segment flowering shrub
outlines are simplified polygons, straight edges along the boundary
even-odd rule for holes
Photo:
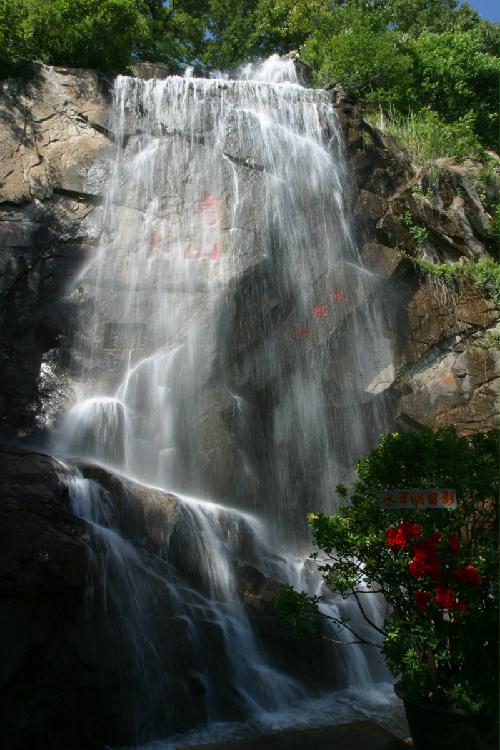
[[[310,514],[309,519],[317,549],[312,556],[319,561],[326,585],[339,595],[355,597],[364,620],[379,631],[382,651],[393,674],[402,679],[402,689],[409,698],[434,702],[474,713],[496,713],[498,704],[498,526],[497,475],[498,437],[494,432],[463,439],[453,429],[447,428],[435,432],[407,433],[384,436],[379,446],[356,465],[358,480],[349,504],[345,488],[337,487],[342,503],[334,515]],[[397,509],[381,507],[378,494],[385,488],[408,487],[454,487],[459,506],[454,510],[431,508]],[[306,600],[303,595],[288,588],[277,606],[286,616],[298,608],[310,618],[319,598]],[[367,616],[366,594],[383,596],[388,606],[384,623],[376,623]],[[352,634],[354,625],[337,620],[337,626],[347,625]]]

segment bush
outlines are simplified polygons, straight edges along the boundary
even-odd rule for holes
[[[315,78],[319,85],[340,82],[367,99],[394,106],[398,109],[407,106],[408,96],[411,92],[413,60],[406,50],[399,35],[387,30],[383,17],[377,14],[361,13],[355,8],[348,6],[337,12],[339,16],[336,22],[338,29],[333,35],[326,36],[322,31],[312,35],[301,49],[301,58],[315,69]]]
[[[496,302],[498,298],[499,284],[499,270],[498,263],[491,258],[481,258],[478,262],[454,263],[446,263],[438,264],[418,256],[411,256],[406,254],[419,268],[432,277],[440,279],[445,282],[466,281],[476,286],[486,298]]]
[[[483,39],[478,33],[449,31],[439,34],[424,31],[412,43],[415,56],[415,63],[413,87],[415,97],[420,106],[427,107],[437,112],[445,122],[460,124],[466,118],[483,143],[492,147],[497,147],[498,131],[498,108],[491,105],[498,99],[498,57],[484,51]]]
[[[391,135],[399,145],[407,150],[415,163],[420,164],[444,157],[453,157],[462,160],[468,157],[481,158],[485,152],[475,131],[475,117],[474,113],[469,113],[454,123],[447,123],[442,120],[438,113],[429,109],[423,109],[417,112],[406,115],[400,115],[391,110],[385,115],[376,114],[372,111],[367,117],[368,121]]]
[[[350,504],[342,504],[334,516],[311,515],[309,519],[318,551],[312,557],[322,556],[321,569],[326,586],[345,597],[352,596],[357,601],[361,616],[383,635],[383,653],[394,675],[402,678],[404,691],[409,699],[432,702],[472,713],[487,713],[496,718],[498,702],[497,660],[498,638],[498,432],[460,438],[452,427],[434,431],[384,435],[378,447],[355,465],[358,477]],[[416,505],[406,508],[390,508],[381,504],[378,497],[388,488],[454,488],[459,503],[456,509],[420,507],[418,492],[406,493]],[[310,619],[319,599],[314,597],[307,608],[303,594],[288,587],[277,600],[277,608],[292,620],[304,614]],[[366,596],[381,594],[389,606],[383,625],[379,627],[366,615]],[[343,623],[352,633],[356,627],[351,621]],[[345,488],[338,487],[341,498],[347,495]]]
[[[492,40],[498,36],[498,27],[481,19],[468,7],[459,8],[453,0],[399,2],[388,0],[374,3],[361,0],[347,0],[333,12],[330,25],[324,23],[311,34],[301,49],[302,58],[315,69],[318,84],[341,83],[359,93],[370,102],[380,104],[386,111],[390,105],[402,120],[394,123],[404,137],[407,127],[418,130],[416,142],[423,142],[424,158],[436,158],[427,154],[453,155],[455,145],[462,156],[476,151],[479,144],[496,150],[498,142],[498,53]],[[416,123],[407,117],[409,111],[422,114]]]

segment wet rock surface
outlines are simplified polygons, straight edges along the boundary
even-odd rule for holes
[[[99,238],[101,205],[107,176],[104,164],[112,138],[108,116],[110,82],[87,70],[53,68],[36,63],[27,79],[2,81],[0,95],[1,156],[6,169],[0,177],[0,244],[3,383],[0,395],[0,422],[5,437],[36,437],[53,428],[74,392],[70,344],[76,316],[83,316],[92,299],[92,287],[69,291],[76,274],[89,263]],[[488,213],[478,183],[479,165],[470,161],[459,164],[448,158],[418,169],[388,135],[365,122],[362,107],[338,86],[330,91],[346,138],[347,155],[354,183],[349,198],[364,262],[373,273],[387,281],[386,294],[393,298],[398,323],[385,334],[393,339],[395,373],[402,363],[423,364],[427,354],[458,335],[466,344],[470,335],[493,328],[498,318],[495,306],[475,288],[457,289],[452,303],[408,261],[408,251],[439,261],[479,258],[496,251]],[[227,266],[222,286],[236,287],[232,300],[223,302],[235,306],[237,327],[227,334],[233,339],[231,361],[225,353],[222,366],[230,368],[234,385],[263,396],[277,376],[262,341],[272,327],[276,332],[275,356],[287,362],[288,335],[293,316],[275,285],[276,273],[264,255],[258,216],[263,210],[262,156],[248,152],[252,140],[244,136],[253,126],[248,115],[239,122],[228,120],[226,139],[228,185],[232,183],[229,172],[236,170],[244,192],[240,196],[239,226],[223,233],[223,244],[232,247],[233,267]],[[208,394],[196,418],[204,430],[218,432],[215,453],[203,437],[199,460],[214,468],[206,489],[226,496],[242,473],[236,457],[235,428],[230,406],[217,395],[214,400]],[[483,383],[474,376],[474,419],[460,418],[466,431],[493,424],[491,397],[484,395],[490,381],[489,370]],[[414,383],[410,423],[426,425],[440,423],[434,404]],[[406,419],[409,401],[394,382],[395,398],[404,398],[400,412]],[[141,62],[136,72],[147,79],[156,72]],[[117,368],[116,353],[110,350],[108,368]],[[128,227],[125,205],[117,227]],[[423,241],[415,240],[415,226],[423,231]],[[461,413],[465,405],[461,394],[456,405]],[[380,363],[381,381],[388,366]],[[222,196],[228,206],[235,196]],[[222,222],[230,226],[230,216]]]
[[[100,748],[109,740],[117,743],[133,741],[138,731],[129,701],[142,703],[143,735],[148,736],[148,727],[158,721],[147,708],[147,696],[136,696],[137,671],[129,644],[120,643],[120,612],[115,611],[112,599],[103,610],[104,592],[96,572],[109,554],[89,524],[71,513],[67,481],[70,470],[48,456],[9,446],[0,446],[0,635],[3,653],[0,676],[0,743],[7,750]],[[157,556],[159,548],[166,543],[176,524],[175,500],[164,493],[121,481],[97,466],[81,464],[81,475],[98,482],[108,494],[111,525],[119,525],[119,515],[126,516],[128,533],[145,565],[159,577],[165,573]],[[157,641],[164,647],[157,655],[157,669],[169,669],[178,658],[183,665],[176,678],[175,695],[170,695],[170,711],[177,712],[179,731],[193,723],[193,714],[203,718],[201,686],[195,682],[188,635],[182,622],[174,616],[165,585],[150,591],[150,603],[164,613],[155,624]]]
[[[101,750],[106,744],[124,745],[181,732],[207,721],[206,684],[198,661],[201,649],[219,714],[232,721],[245,717],[240,695],[227,687],[226,634],[206,600],[205,561],[193,540],[189,514],[173,495],[132,482],[92,463],[62,464],[49,456],[2,444],[0,450],[0,634],[4,653],[0,671],[0,742],[5,750]],[[237,562],[238,591],[260,644],[271,664],[310,681],[311,690],[330,684],[336,665],[332,652],[321,641],[298,644],[293,634],[273,614],[272,599],[283,586],[248,563]],[[104,533],[72,512],[70,493],[75,478],[101,493],[107,528]],[[234,525],[239,519],[228,513],[219,519],[228,538],[238,538],[238,559],[255,555],[253,535],[243,527],[236,536]],[[143,661],[142,648],[154,650],[155,659]],[[187,590],[187,601],[179,610],[178,591]]]
[[[411,255],[438,263],[461,262],[499,256],[496,234],[491,232],[493,201],[489,193],[498,182],[498,167],[492,169],[486,190],[481,180],[482,164],[470,160],[460,163],[450,158],[439,159],[422,167],[413,165],[407,154],[385,133],[363,121],[362,106],[338,87],[332,92],[344,130],[349,159],[356,186],[353,208],[357,221],[362,258],[371,271],[384,277],[388,283],[384,292],[394,300],[396,324],[391,334],[394,348],[395,378],[391,389],[399,405],[400,427],[433,427],[455,424],[461,434],[470,434],[496,427],[498,418],[498,360],[497,356],[498,326],[498,307],[495,301],[471,283],[441,282],[419,270],[411,260]],[[460,354],[458,369],[455,362]]]
[[[63,298],[74,275],[88,260],[97,240],[104,183],[104,159],[109,143],[106,127],[108,98],[106,82],[92,71],[50,67],[36,62],[24,79],[6,79],[0,82],[0,266],[2,279],[0,287],[1,314],[2,390],[0,397],[0,423],[6,437],[26,436],[50,426],[54,410],[52,401],[64,402],[64,372],[68,362],[62,342],[69,332],[76,312]]]
[[[39,440],[52,429],[75,394],[76,371],[88,364],[74,361],[70,350],[76,318],[89,321],[94,289],[108,280],[89,280],[85,289],[74,281],[96,251],[106,187],[104,161],[113,137],[107,118],[109,86],[93,72],[34,65],[32,78],[0,83],[0,218],[1,325],[0,427],[4,439]],[[347,187],[349,209],[356,221],[361,257],[394,309],[376,338],[390,343],[380,352],[374,344],[372,367],[363,385],[368,413],[377,399],[394,411],[402,428],[454,424],[466,435],[497,425],[498,362],[495,341],[498,313],[493,303],[472,286],[444,287],[421,274],[407,257],[410,251],[441,262],[485,257],[496,249],[488,229],[490,218],[477,190],[478,164],[449,161],[418,170],[390,138],[364,121],[361,108],[338,88],[331,92],[343,128],[353,184]],[[2,641],[7,647],[0,692],[6,750],[76,750],[129,741],[136,731],[130,703],[136,698],[137,676],[115,648],[115,636],[101,611],[89,619],[81,610],[90,570],[89,549],[102,552],[87,523],[70,513],[67,487],[60,477],[64,470],[48,457],[8,446],[0,452],[2,540],[0,544]],[[294,352],[301,345],[309,357],[327,357],[330,424],[349,425],[352,414],[336,400],[338,361],[349,362],[349,327],[376,287],[360,288],[357,301],[344,293],[350,281],[349,268],[318,269],[311,308],[333,293],[329,323],[309,337],[292,336],[298,313],[280,287],[278,269],[264,252],[259,217],[263,210],[263,154],[251,152],[245,134],[253,124],[247,116],[226,131],[227,184],[235,173],[241,186],[239,224],[230,230],[231,216],[223,213],[221,233],[231,261],[224,267],[219,288],[210,292],[194,284],[176,295],[180,311],[198,299],[197,315],[202,318],[216,307],[220,312],[214,350],[198,378],[204,389],[187,428],[201,436],[196,456],[180,453],[182,462],[204,477],[193,489],[218,498],[238,498],[240,505],[256,508],[265,495],[253,466],[266,467],[276,394],[291,387]],[[174,496],[127,482],[94,465],[81,464],[83,478],[97,482],[110,497],[110,516],[160,581],[168,566],[159,551],[169,543],[176,574],[203,590],[199,561],[189,548]],[[176,614],[163,586],[151,585],[150,601],[162,615],[155,624],[159,669],[177,667],[176,683],[168,687],[166,724],[181,731],[205,719],[204,686],[193,663],[186,623]],[[312,685],[321,686],[326,664],[322,644],[315,642],[302,651],[273,616],[271,600],[281,586],[250,563],[239,553],[238,591],[265,652],[277,667],[306,675]],[[107,289],[109,317],[102,330],[85,333],[108,342],[100,368],[113,384],[126,356],[111,311],[120,288]],[[245,742],[242,747],[321,747],[341,736],[328,729]],[[221,629],[213,624],[201,636],[213,663],[214,680],[224,678]],[[150,715],[147,696],[141,696],[142,735],[160,734],[161,717]],[[135,204],[120,206],[113,231],[127,233],[131,213],[144,210],[140,194]],[[242,716],[237,696],[228,694],[224,707],[229,718]],[[153,319],[158,312],[146,289],[143,313]],[[297,493],[314,499],[314,489],[304,485],[297,469]],[[373,726],[364,729],[365,742],[376,748]],[[138,134],[132,133],[125,147],[133,151]],[[278,248],[274,257],[286,262],[286,248]],[[139,75],[147,79],[156,71],[143,66]],[[228,205],[236,199],[230,188],[223,197]],[[347,750],[352,732],[337,741]],[[114,611],[110,622],[119,623],[122,613]],[[168,141],[163,147],[166,165],[169,155]],[[243,406],[231,391],[245,396]],[[186,135],[169,133],[166,140]],[[187,388],[181,398],[193,397]]]

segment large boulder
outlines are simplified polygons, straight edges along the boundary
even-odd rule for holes
[[[203,688],[195,678],[195,664],[185,621],[175,615],[168,587],[169,571],[159,555],[166,547],[177,523],[176,500],[163,492],[125,481],[95,465],[69,466],[44,455],[5,445],[0,446],[0,636],[4,653],[0,670],[0,744],[7,750],[81,750],[101,750],[106,743],[125,744],[171,728],[182,730],[204,718]],[[75,515],[72,509],[84,511],[85,498],[102,503],[102,513],[108,525],[104,531]],[[156,658],[144,663],[137,657],[138,637],[156,649]],[[164,702],[152,694],[162,684]],[[83,506],[78,506],[78,491],[83,492]],[[150,683],[151,695],[143,686]],[[164,675],[174,674],[170,683]]]

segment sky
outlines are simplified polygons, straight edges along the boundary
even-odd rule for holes
[[[498,0],[468,0],[468,4],[478,11],[481,17],[494,21],[499,22],[499,7]]]

